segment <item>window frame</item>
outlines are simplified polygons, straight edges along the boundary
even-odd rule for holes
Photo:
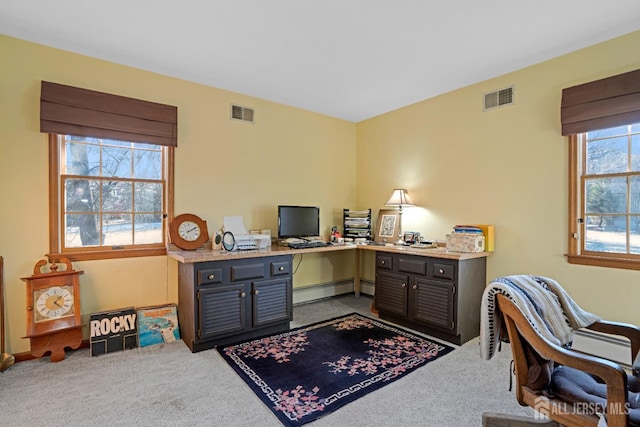
[[[60,145],[63,141],[64,135],[49,133],[49,249],[48,257],[50,261],[64,257],[72,261],[76,261],[157,256],[166,255],[168,242],[168,223],[167,218],[173,218],[174,208],[174,170],[175,146],[162,146],[165,151],[163,168],[166,179],[165,186],[165,211],[163,217],[163,242],[156,244],[145,244],[140,247],[130,247],[119,249],[109,248],[104,246],[93,248],[84,248],[80,250],[62,250],[62,237],[61,220],[64,208],[63,193],[61,188],[60,165]]]
[[[584,189],[582,183],[582,176],[585,166],[583,147],[585,143],[583,134],[570,134],[568,138],[568,144],[569,200],[568,252],[566,256],[569,263],[575,264],[634,270],[640,270],[640,255],[616,253],[592,252],[585,253],[582,248],[584,239],[585,223],[582,219],[584,215]]]

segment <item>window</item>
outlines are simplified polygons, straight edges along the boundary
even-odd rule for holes
[[[640,123],[599,130],[591,131],[572,136],[571,148],[573,152],[570,157],[574,159],[576,175],[573,181],[575,198],[578,202],[572,216],[575,229],[572,237],[575,241],[572,255],[582,256],[582,263],[627,268],[640,268],[640,237]]]
[[[53,205],[50,210],[57,213],[55,237],[61,254],[74,259],[88,259],[161,254],[165,253],[165,227],[164,214],[166,210],[168,183],[168,161],[172,148],[151,144],[65,135],[52,137],[53,151],[57,157],[52,164],[52,171],[57,171],[52,180]]]
[[[562,93],[561,112],[562,135],[569,135],[569,232],[568,259],[570,263],[640,270],[640,69],[563,89]]]
[[[73,261],[81,260],[161,255],[166,254],[166,218],[173,218],[173,187],[174,151],[177,144],[177,107],[43,81],[41,86],[40,131],[49,134],[49,213],[50,219],[49,258],[53,260],[63,256]]]

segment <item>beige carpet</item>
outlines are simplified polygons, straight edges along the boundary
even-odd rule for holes
[[[126,426],[277,426],[281,424],[214,350],[191,353],[182,341],[169,344],[163,344],[90,358],[88,349],[68,353],[64,362],[52,363],[47,359],[18,363],[0,375],[0,426],[45,425],[50,426]],[[482,426],[482,412],[490,412],[531,415],[532,411],[517,404],[513,392],[508,392],[510,352],[508,345],[490,361],[483,361],[479,355],[478,340],[474,339],[451,353],[420,368],[403,378],[344,407],[308,425],[320,426]],[[369,310],[371,298],[344,296],[316,303],[295,306],[293,327],[356,311],[372,316]]]

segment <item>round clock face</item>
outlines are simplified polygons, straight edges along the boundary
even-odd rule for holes
[[[35,321],[38,322],[60,318],[75,315],[74,305],[73,286],[55,286],[35,291],[34,296],[36,311]]]
[[[169,231],[171,242],[179,248],[186,250],[194,250],[200,248],[209,238],[206,222],[197,216],[192,214],[181,214],[174,218],[169,225]]]
[[[184,221],[179,225],[178,229],[178,233],[180,237],[187,241],[197,241],[201,234],[201,230],[199,225],[192,221]]]

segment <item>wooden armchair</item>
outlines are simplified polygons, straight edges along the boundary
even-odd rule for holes
[[[529,371],[532,367],[531,356],[527,357],[527,345],[545,359],[597,376],[606,384],[607,408],[607,427],[624,427],[629,425],[628,407],[627,373],[618,364],[605,359],[561,347],[552,343],[538,334],[514,303],[506,296],[498,294],[496,300],[504,321],[511,346],[515,366],[516,398],[521,405],[532,407],[562,425],[571,426],[598,426],[599,417],[586,411],[576,411],[574,406],[557,398],[547,396],[528,387]],[[640,367],[640,329],[632,325],[603,321],[592,324],[589,329],[599,332],[627,337],[631,343],[631,361],[633,361],[634,375],[639,375]]]

